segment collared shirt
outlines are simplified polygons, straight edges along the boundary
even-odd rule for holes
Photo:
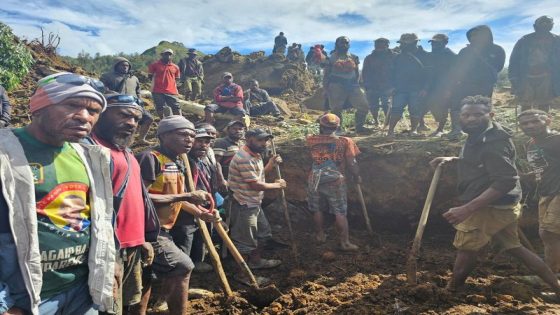
[[[220,138],[216,140],[213,150],[216,157],[221,157],[221,161],[220,163],[222,167],[222,171],[224,178],[228,178],[229,166],[232,160],[235,155],[239,150],[241,145],[240,141],[236,142],[232,140],[232,139],[228,137],[223,137],[225,138]]]
[[[159,93],[176,95],[178,92],[176,81],[180,76],[180,71],[178,66],[171,62],[167,64],[162,62],[163,61],[159,60],[149,65],[148,72],[153,75],[153,86],[152,93]]]
[[[264,171],[264,167],[261,154],[252,152],[246,145],[240,150],[238,151],[231,162],[229,169],[228,183],[234,197],[239,204],[251,207],[260,206],[262,200],[264,196],[264,192],[255,190],[250,187],[250,183],[265,181]]]

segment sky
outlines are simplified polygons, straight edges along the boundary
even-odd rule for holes
[[[258,0],[157,0],[82,0],[78,1],[56,0],[2,0],[0,7],[0,20],[10,26],[18,36],[31,40],[41,36],[40,28],[60,36],[59,54],[76,57],[81,50],[93,54],[140,53],[162,40],[182,42],[185,46],[196,48],[205,53],[214,53],[226,45],[243,54],[264,49],[269,54],[273,45],[273,38],[282,30],[290,43],[302,43],[305,53],[311,45],[322,43],[329,49],[333,48],[336,37],[344,35],[351,39],[351,52],[363,58],[373,50],[373,40],[382,36],[390,39],[392,48],[402,33],[417,33],[423,47],[430,51],[429,39],[436,33],[447,33],[450,38],[449,47],[457,52],[467,44],[465,32],[473,26],[487,24],[493,29],[495,42],[509,53],[515,43],[522,35],[532,32],[532,24],[537,17],[545,14],[560,19],[560,6],[557,0],[498,0],[492,1],[470,0],[395,0],[391,1],[371,0],[278,0],[274,1]],[[560,33],[560,27],[555,27],[553,32]]]

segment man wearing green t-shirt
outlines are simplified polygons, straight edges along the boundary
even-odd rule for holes
[[[5,237],[0,245],[3,258],[17,259],[13,267],[12,278],[6,279],[0,278],[0,284],[7,288],[4,301],[0,301],[11,312],[22,310],[36,314],[96,314],[94,307],[102,311],[114,312],[113,289],[115,266],[115,247],[112,223],[113,210],[108,151],[96,146],[83,146],[76,143],[88,135],[106,105],[100,82],[90,78],[69,73],[59,73],[40,79],[37,90],[30,100],[31,123],[27,127],[0,131],[0,181],[4,191],[0,196],[0,220],[9,223],[0,227],[0,231]],[[7,251],[10,241],[12,252]]]

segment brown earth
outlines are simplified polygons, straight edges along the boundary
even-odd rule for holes
[[[265,252],[265,256],[282,259],[284,263],[277,269],[256,273],[271,278],[284,295],[269,305],[260,305],[252,299],[246,288],[232,281],[232,286],[240,295],[230,303],[223,301],[221,292],[209,298],[191,300],[191,314],[560,314],[560,305],[546,303],[538,296],[543,287],[514,280],[511,275],[528,275],[528,270],[506,257],[489,251],[481,265],[469,280],[465,292],[452,295],[444,289],[454,258],[454,251],[451,246],[452,228],[440,220],[440,213],[454,203],[454,172],[450,169],[445,172],[436,196],[419,260],[419,285],[408,285],[403,274],[405,261],[419,213],[433,172],[425,165],[434,156],[457,154],[459,145],[440,140],[399,138],[389,142],[378,133],[370,137],[354,137],[363,153],[360,159],[365,197],[376,235],[370,238],[365,231],[354,190],[349,195],[349,212],[352,239],[362,249],[354,254],[339,251],[334,228],[328,230],[329,238],[327,244],[318,244],[313,241],[311,217],[305,206],[305,185],[308,160],[303,145],[303,136],[316,130],[310,122],[317,116],[309,113],[299,114],[299,104],[309,93],[311,86],[291,86],[287,83],[280,94],[292,111],[292,118],[280,123],[264,118],[255,120],[257,125],[273,127],[281,154],[285,161],[282,171],[289,184],[287,192],[299,255],[299,264],[294,260],[289,249]],[[36,86],[36,80],[55,71],[85,72],[63,62],[55,56],[46,54],[41,48],[31,46],[36,62],[31,73],[26,77],[21,87],[9,93],[13,105],[16,126],[28,123],[27,103]],[[267,78],[273,77],[276,82],[283,82],[284,74],[293,69],[298,76],[305,76],[298,67],[287,63],[276,65],[267,58],[255,54],[236,63],[216,65],[209,58],[207,67],[217,75],[224,70],[233,71],[239,83],[257,76],[264,88]],[[287,243],[289,239],[279,203],[275,202],[266,209],[276,238]],[[214,273],[193,275],[192,286],[220,292]],[[512,110],[502,106],[500,120],[511,125]],[[542,253],[535,229],[529,228],[526,232],[538,250]],[[509,105],[512,99],[507,92],[496,96],[499,105]],[[234,263],[227,259],[225,266],[231,280],[236,271]],[[268,72],[257,73],[257,63],[270,64]],[[535,211],[527,211],[526,216],[534,219]],[[220,81],[210,75],[207,82]],[[136,152],[144,147],[135,147]]]

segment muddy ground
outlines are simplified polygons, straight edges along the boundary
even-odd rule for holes
[[[310,217],[305,216],[295,224],[296,242],[299,253],[299,265],[294,259],[289,248],[267,252],[265,256],[281,259],[285,262],[275,270],[257,272],[257,274],[271,278],[284,295],[269,305],[258,307],[246,287],[231,280],[232,287],[240,295],[231,304],[224,302],[221,293],[209,298],[191,300],[191,314],[560,314],[560,305],[545,303],[538,294],[547,287],[536,284],[528,284],[510,277],[529,275],[528,270],[506,256],[489,249],[479,268],[468,280],[465,292],[454,295],[443,289],[449,278],[454,258],[454,251],[451,245],[453,234],[450,227],[435,228],[429,224],[418,263],[419,285],[408,285],[404,273],[406,260],[413,233],[408,227],[399,231],[384,232],[383,223],[373,218],[374,228],[380,234],[371,238],[363,228],[352,226],[352,239],[362,249],[355,253],[345,253],[339,250],[335,229],[328,230],[328,242],[320,245],[313,240]],[[195,274],[191,282],[192,286],[220,292],[215,273]],[[281,217],[273,208],[280,205],[273,204],[267,210],[273,224],[275,238],[288,242],[288,236]],[[226,261],[225,265],[230,279],[236,270],[233,261]],[[537,248],[539,244],[534,230],[528,230],[529,234]],[[333,252],[335,257],[325,257],[324,252]],[[292,207],[291,211],[304,211],[297,207]]]

